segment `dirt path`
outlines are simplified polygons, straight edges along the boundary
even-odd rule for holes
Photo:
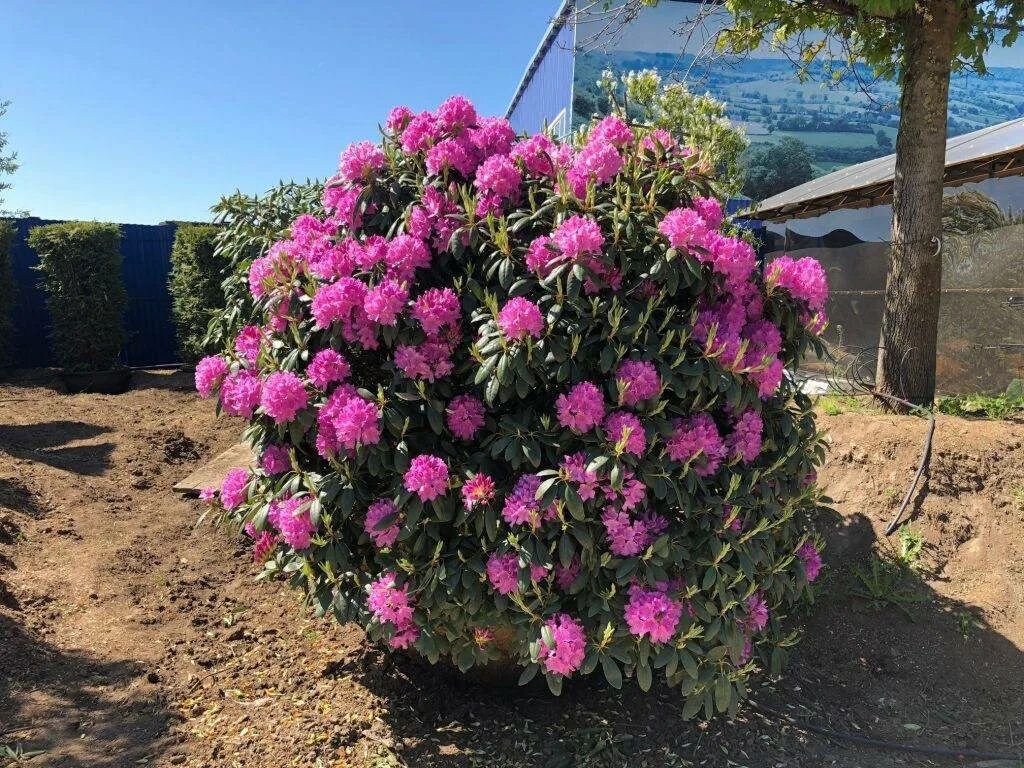
[[[172,494],[170,484],[235,440],[241,427],[192,397],[187,375],[139,374],[134,391],[117,397],[56,394],[44,381],[0,386],[0,743],[44,752],[27,765],[108,768],[127,766],[524,766],[872,766],[973,764],[874,749],[821,736],[820,728],[913,745],[942,745],[1020,753],[1024,741],[1024,425],[941,420],[929,490],[916,505],[914,525],[928,543],[916,569],[897,586],[904,607],[865,598],[866,584],[851,568],[870,574],[870,550],[916,464],[921,422],[869,414],[843,414],[826,418],[836,445],[825,472],[841,515],[823,524],[830,540],[825,595],[806,619],[807,634],[783,680],[756,692],[754,706],[734,723],[681,724],[674,715],[678,699],[671,691],[615,695],[596,685],[580,684],[555,701],[534,691],[482,689],[363,646],[360,630],[307,616],[286,584],[255,583],[240,539],[226,531],[194,527],[199,505]]]

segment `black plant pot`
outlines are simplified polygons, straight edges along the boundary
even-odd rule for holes
[[[126,367],[104,371],[82,372],[76,372],[62,371],[59,376],[67,391],[72,394],[77,393],[122,394],[130,388],[132,371]]]

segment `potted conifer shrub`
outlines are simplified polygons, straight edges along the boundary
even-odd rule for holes
[[[117,224],[73,221],[36,227],[29,233],[29,243],[39,256],[38,265],[52,318],[51,340],[62,369],[61,378],[70,392],[88,391],[114,394],[124,392],[130,384],[130,371],[118,361],[125,338],[123,320],[127,299],[121,272],[120,231]]]

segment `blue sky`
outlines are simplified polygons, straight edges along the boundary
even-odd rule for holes
[[[502,114],[552,14],[557,10],[558,0],[380,0],[286,1],[110,0],[106,1],[0,0],[4,29],[0,68],[0,99],[13,102],[0,123],[21,163],[4,205],[45,218],[105,220],[126,223],[152,223],[172,219],[205,219],[216,198],[237,188],[249,193],[262,191],[281,179],[326,176],[333,171],[339,151],[353,140],[374,137],[390,106],[404,103],[415,109],[432,108],[453,92],[471,97],[482,114]]]

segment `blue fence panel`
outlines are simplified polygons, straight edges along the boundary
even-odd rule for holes
[[[176,229],[176,224],[156,225],[121,225],[122,273],[128,298],[128,306],[125,316],[127,342],[121,356],[122,363],[132,366],[147,366],[180,362],[171,314],[171,299],[168,288],[170,257]],[[31,217],[14,221],[16,231],[11,253],[16,295],[11,359],[17,367],[44,367],[58,365],[49,341],[51,319],[37,269],[38,257],[26,242],[29,230],[38,226],[58,222]]]

